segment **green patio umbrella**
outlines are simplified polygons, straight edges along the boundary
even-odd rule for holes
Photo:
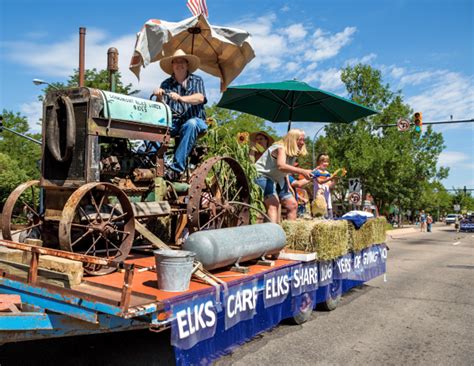
[[[311,86],[303,82],[291,80],[282,82],[253,84],[230,87],[224,92],[217,106],[258,116],[272,122],[289,122],[288,129],[291,129],[291,121],[310,122],[325,122],[346,123],[378,113],[378,112],[336,95]]]

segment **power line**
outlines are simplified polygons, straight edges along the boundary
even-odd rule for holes
[[[474,119],[470,119],[466,120],[444,121],[426,122],[423,122],[423,125],[429,125],[444,124],[448,124],[467,123],[473,123],[474,121]],[[395,127],[399,125],[397,124],[385,124],[387,125],[382,125],[376,126],[376,128],[393,127]],[[410,123],[410,125],[415,125],[412,123]]]

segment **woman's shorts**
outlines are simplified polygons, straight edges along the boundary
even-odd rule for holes
[[[286,180],[282,187],[271,179],[263,176],[260,176],[255,179],[256,184],[260,186],[264,193],[264,199],[270,198],[272,196],[276,196],[282,201],[286,200],[294,196],[289,190],[288,184]]]

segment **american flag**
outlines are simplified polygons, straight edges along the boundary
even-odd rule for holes
[[[188,0],[187,5],[187,6],[191,12],[194,16],[201,14],[205,15],[206,19],[208,16],[208,11],[207,7],[206,2],[205,0]]]

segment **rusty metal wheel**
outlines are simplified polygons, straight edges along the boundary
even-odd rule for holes
[[[135,229],[134,214],[128,197],[121,189],[109,183],[89,183],[76,190],[70,197],[64,207],[59,225],[59,240],[61,249],[63,250],[105,258],[117,261],[124,261],[128,255],[133,244]],[[113,272],[115,268],[96,265],[84,265],[84,270],[90,275],[101,275]]]
[[[33,180],[24,183],[17,187],[8,197],[4,205],[2,215],[2,231],[3,239],[23,242],[28,238],[41,239],[41,233],[43,222],[42,214],[40,211],[40,189],[38,180]]]
[[[229,157],[214,157],[206,161],[195,170],[190,180],[189,199],[187,205],[187,213],[189,221],[189,229],[191,233],[196,231],[246,225],[250,223],[249,205],[250,203],[250,191],[249,184],[244,171],[237,161]]]

